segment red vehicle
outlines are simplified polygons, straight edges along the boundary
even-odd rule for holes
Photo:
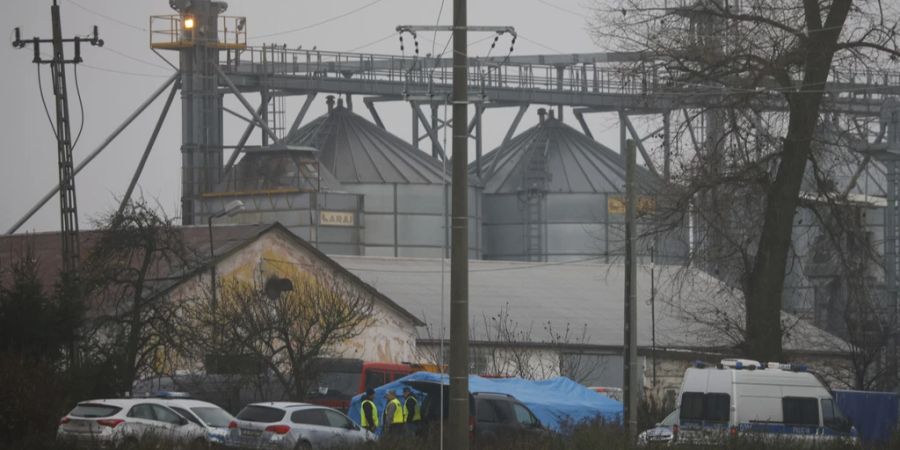
[[[357,359],[329,358],[322,358],[317,362],[316,369],[318,379],[311,389],[308,402],[347,411],[352,397],[365,391],[369,388],[376,388],[417,371],[428,369],[418,365],[375,362],[367,362]]]

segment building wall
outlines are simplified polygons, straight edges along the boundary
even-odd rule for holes
[[[203,203],[205,209],[212,212],[222,211],[228,202],[239,200],[244,203],[244,209],[233,216],[227,216],[215,219],[215,224],[235,223],[240,224],[263,224],[280,223],[293,232],[327,254],[356,255],[362,254],[362,249],[365,220],[363,209],[363,196],[351,193],[333,192],[310,193],[306,192],[263,193],[250,193],[218,194],[205,197]],[[337,215],[348,218],[344,223],[327,223],[321,217]]]
[[[351,287],[357,286],[352,280],[333,270],[310,251],[297,245],[292,238],[278,231],[270,231],[239,251],[225,258],[216,267],[219,280],[229,277],[250,281],[257,277],[265,279],[273,275],[284,277],[296,272],[301,272],[342,283]],[[411,361],[415,354],[415,327],[408,318],[376,298],[370,324],[360,335],[348,341],[335,350],[335,354],[326,356],[357,358],[367,361],[394,362]],[[205,295],[210,285],[210,272],[204,272],[179,286],[173,294],[174,298],[190,299]],[[361,295],[372,295],[368,291],[355,287]]]

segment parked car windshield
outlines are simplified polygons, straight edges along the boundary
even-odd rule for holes
[[[283,410],[263,406],[249,405],[244,408],[237,416],[238,419],[246,421],[266,423],[271,423],[280,421],[284,417],[285,413]]]
[[[79,404],[68,414],[72,416],[92,418],[112,416],[121,410],[121,408],[112,405],[92,404]]]
[[[667,415],[658,425],[671,427],[677,423],[678,415],[678,410],[676,409]]]
[[[227,412],[220,408],[214,407],[195,407],[190,409],[204,422],[211,427],[219,427],[223,428],[227,427],[232,418]]]

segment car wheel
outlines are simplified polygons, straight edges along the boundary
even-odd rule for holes
[[[297,450],[311,450],[312,446],[310,442],[306,441],[300,441],[295,448]]]
[[[206,449],[211,448],[211,446],[208,440],[201,438],[197,438],[192,442],[191,449],[197,450],[200,449]]]

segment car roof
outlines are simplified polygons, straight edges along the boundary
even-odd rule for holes
[[[272,407],[286,409],[290,409],[308,407],[321,407],[318,405],[314,405],[309,403],[295,402],[289,402],[279,401],[277,402],[264,402],[252,403],[246,406],[255,406]]]
[[[129,406],[139,403],[150,403],[163,404],[158,399],[140,398],[110,398],[108,399],[96,399],[79,401],[78,405],[87,404],[105,404],[122,407]]]
[[[208,402],[200,400],[192,399],[160,399],[156,398],[155,400],[157,400],[164,404],[172,406],[189,408],[200,407],[214,407],[220,409],[224,409],[219,406],[213,403]]]
[[[505,393],[485,392],[474,392],[470,395],[477,397],[491,397],[507,399],[514,400],[518,401],[513,395]]]

